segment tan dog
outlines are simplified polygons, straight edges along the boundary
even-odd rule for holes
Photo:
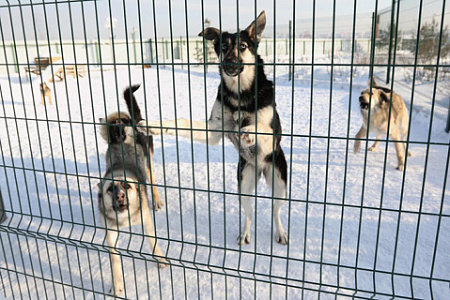
[[[408,132],[408,128],[409,118],[408,111],[402,97],[389,89],[378,85],[374,77],[372,83],[372,91],[370,91],[370,87],[362,91],[359,99],[363,121],[361,128],[355,137],[359,139],[365,138],[367,133],[375,132],[377,141],[367,150],[372,151],[376,151],[382,135],[386,135],[389,123],[389,138],[398,141],[404,141]],[[397,142],[395,145],[398,164],[397,169],[403,172],[404,166],[404,157],[406,150],[406,144]],[[354,153],[360,152],[361,144],[361,140],[355,140],[354,147]],[[369,105],[370,107],[370,122],[368,125],[369,115]],[[392,103],[390,110],[390,98]],[[408,156],[412,155],[408,151]]]
[[[48,95],[50,105],[52,105],[51,91],[47,84],[45,82],[41,84],[40,83],[41,100],[43,105],[45,105],[45,97],[47,97]]]

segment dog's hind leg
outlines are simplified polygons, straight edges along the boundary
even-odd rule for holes
[[[273,197],[278,199],[274,199],[273,210],[273,218],[276,228],[275,236],[275,240],[279,243],[284,245],[288,244],[288,236],[283,227],[280,216],[281,208],[285,204],[285,200],[280,200],[286,198],[287,182],[287,165],[285,157],[283,152],[280,147],[276,152],[275,157],[275,163],[270,165],[264,171],[264,175],[266,180],[266,184],[273,190]]]
[[[112,271],[113,281],[113,285],[110,291],[112,293],[116,296],[121,296],[123,292],[124,288],[124,284],[123,277],[122,267],[120,255],[116,254],[119,253],[114,249],[117,247],[118,231],[107,230],[106,238],[108,246],[110,247],[110,251]]]
[[[381,139],[381,136],[379,135],[376,136],[376,141],[374,143],[368,150],[368,151],[372,151],[374,152],[376,151],[378,146],[380,142],[379,140]]]
[[[256,169],[254,165],[249,164],[246,160],[241,157],[239,161],[238,168],[238,175],[239,193],[248,195],[253,193],[255,189],[256,183],[260,176],[260,172],[256,179]],[[242,195],[240,198],[240,202],[244,210],[245,216],[244,227],[242,231],[237,240],[238,244],[242,245],[249,244],[251,239],[250,236],[250,230],[253,213],[253,209],[251,203],[251,197]]]
[[[405,148],[402,142],[394,142],[397,156],[398,165],[396,169],[400,171],[403,171],[404,169],[404,160]],[[390,133],[390,138],[393,140],[397,141],[401,141],[398,131],[396,128],[397,127],[392,127],[392,129]]]
[[[357,140],[354,141],[354,152],[355,154],[360,152],[361,148],[361,140],[359,139],[365,138],[367,133],[367,130],[363,125],[358,132],[355,137]]]

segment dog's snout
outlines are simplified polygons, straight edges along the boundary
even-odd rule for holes
[[[238,59],[235,57],[229,57],[227,58],[223,61],[224,63],[225,64],[233,66],[234,65],[238,64]]]
[[[242,72],[244,66],[243,65],[241,60],[234,56],[230,56],[225,59],[224,60],[222,65],[223,69],[224,72],[229,76],[236,76],[241,72]]]
[[[122,202],[123,203],[125,199],[125,193],[122,191],[121,191],[117,193],[116,196],[117,201],[120,203]]]
[[[126,198],[125,192],[121,191],[120,191],[115,194],[115,199],[113,207],[115,211],[122,212],[128,208],[128,206],[125,200]]]
[[[359,98],[360,105],[361,109],[366,110],[367,110],[369,106],[369,102],[364,95],[361,95]]]

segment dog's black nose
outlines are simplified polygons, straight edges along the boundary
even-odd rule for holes
[[[121,191],[121,192],[116,193],[115,198],[114,205],[114,210],[121,212],[122,212],[128,208],[128,206],[126,202],[125,201],[125,193]]]
[[[229,66],[234,66],[236,67],[238,63],[238,62],[237,58],[226,58],[223,62],[224,65]]]
[[[117,200],[119,203],[123,203],[125,199],[125,193],[123,192],[118,192],[116,195]]]
[[[239,64],[239,62],[237,58],[233,57],[229,58],[226,58],[222,63],[223,71],[229,76],[236,76],[241,72],[242,72],[244,66],[241,64]]]

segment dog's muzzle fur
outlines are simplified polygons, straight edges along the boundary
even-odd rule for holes
[[[223,70],[227,76],[233,77],[237,76],[243,71],[244,67],[244,66],[241,61],[239,64],[237,59],[225,59],[222,64]]]

